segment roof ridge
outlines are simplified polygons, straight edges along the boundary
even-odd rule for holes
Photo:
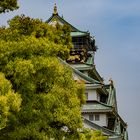
[[[92,101],[95,103],[100,103],[98,104],[102,105],[106,107],[110,107],[113,108],[113,107],[101,102],[96,100]]]
[[[70,26],[75,30],[77,31],[73,31],[71,32],[76,32],[89,33],[85,31],[82,31],[78,29],[68,22],[58,14],[52,14],[52,16],[47,20],[46,21],[48,24],[50,22],[53,17],[57,17],[57,18]]]
[[[107,107],[109,107],[114,108],[110,105],[108,105],[104,103],[97,101],[98,103]]]

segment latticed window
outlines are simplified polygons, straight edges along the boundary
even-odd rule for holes
[[[92,121],[100,121],[100,115],[98,114],[89,114],[89,120]]]
[[[72,38],[73,46],[74,44],[74,49],[83,49],[83,48],[86,44],[87,46],[86,39],[85,37],[74,37],[76,38]]]
[[[89,120],[92,121],[94,120],[94,115],[93,114],[89,114]]]

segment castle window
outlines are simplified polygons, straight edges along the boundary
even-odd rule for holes
[[[100,102],[105,103],[107,102],[107,96],[102,94],[100,96]]]
[[[100,118],[99,114],[95,114],[95,121],[99,121],[100,119]]]
[[[92,121],[94,120],[94,118],[93,114],[89,114],[89,120]]]

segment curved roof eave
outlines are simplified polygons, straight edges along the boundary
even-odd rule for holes
[[[89,35],[90,33],[89,32],[81,31],[72,25],[63,18],[58,15],[60,14],[52,14],[52,16],[47,20],[44,22],[49,23],[53,18],[57,18],[61,23],[68,25],[72,28],[72,32],[79,32],[84,34],[85,35]]]
[[[89,77],[85,74],[84,74],[78,70],[74,68],[67,63],[65,61],[60,58],[58,58],[61,62],[71,68],[73,71],[74,72],[82,78],[94,84],[103,84],[101,83],[100,82],[96,80],[91,78],[92,77]]]

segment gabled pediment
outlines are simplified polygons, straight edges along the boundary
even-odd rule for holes
[[[80,32],[80,31],[69,23],[65,20],[64,19],[63,17],[60,17],[58,13],[56,14],[52,14],[52,15],[46,22],[50,25],[56,26],[54,25],[58,24],[63,25],[68,25],[71,29],[72,32]]]
[[[63,25],[67,25],[71,28],[72,36],[78,36],[76,35],[84,36],[90,33],[82,31],[81,31],[76,28],[64,19],[62,15],[62,18],[61,15],[60,17],[58,13],[56,4],[55,4],[53,13],[52,16],[45,22],[48,23],[50,25],[55,26],[56,24]]]

